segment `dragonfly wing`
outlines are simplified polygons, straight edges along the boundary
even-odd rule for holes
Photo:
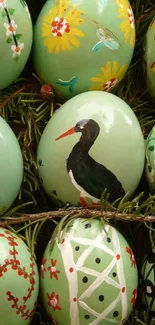
[[[105,44],[101,41],[97,43],[96,43],[94,47],[92,49],[93,52],[95,52],[99,50],[100,48],[104,48],[105,46]]]

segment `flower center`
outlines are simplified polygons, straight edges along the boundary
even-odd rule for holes
[[[55,297],[51,300],[50,301],[51,306],[56,307],[57,306],[57,302],[58,302],[56,298]]]
[[[128,15],[130,24],[132,28],[133,29],[134,29],[134,25],[135,26],[133,12],[131,6],[129,6],[128,11]]]
[[[56,17],[51,24],[52,28],[52,32],[53,36],[54,36],[63,37],[61,36],[65,33],[63,32],[69,33],[70,31],[70,26],[67,22],[66,19],[62,18]]]
[[[9,26],[8,29],[10,32],[14,32],[14,27],[13,26]]]
[[[56,268],[55,267],[51,267],[51,273],[55,273],[56,272]]]
[[[118,81],[118,79],[114,78],[110,79],[112,80],[106,82],[103,86],[104,90],[107,91],[114,87],[117,83]]]
[[[20,48],[18,47],[16,47],[15,52],[18,52],[16,53],[20,52]]]

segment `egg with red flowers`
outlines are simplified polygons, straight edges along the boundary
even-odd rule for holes
[[[0,227],[0,294],[0,325],[27,325],[31,322],[36,306],[39,288],[38,271],[35,261],[30,251],[25,243],[15,234],[4,228]]]

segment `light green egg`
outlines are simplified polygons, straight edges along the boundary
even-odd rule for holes
[[[0,162],[0,214],[4,213],[12,204],[16,198],[19,192],[21,186],[23,175],[23,160],[21,150],[17,139],[14,133],[10,127],[2,117],[0,117],[0,151],[1,155]]]
[[[27,5],[24,0],[1,0],[0,3],[0,90],[8,86],[14,82],[19,76],[23,70],[28,59],[30,54],[32,44],[32,40],[33,32],[32,23],[29,10]]]
[[[129,198],[136,189],[140,181],[144,169],[145,153],[144,140],[138,119],[131,108],[122,100],[118,97],[108,92],[94,91],[90,91],[76,96],[69,100],[57,110],[49,121],[43,133],[39,144],[37,156],[38,170],[43,187],[50,197],[55,201],[57,205],[65,205],[69,203],[77,206],[82,204],[84,206],[99,203],[104,190],[106,189],[110,194],[109,201],[113,202],[127,194]]]
[[[53,248],[49,241],[42,260],[40,280],[41,286],[41,297],[48,315],[54,324],[63,325],[65,319],[65,325],[86,325],[90,324],[95,325],[104,325],[123,324],[130,314],[136,301],[137,293],[138,278],[136,262],[132,251],[126,240],[117,229],[108,224],[96,219],[91,220],[79,218],[71,222],[66,228],[60,240],[56,237]]]
[[[4,228],[0,228],[0,291],[0,325],[26,325],[30,324],[35,310],[38,296],[39,286],[39,279],[37,265],[28,248],[24,242],[18,236]]]
[[[144,59],[143,61],[144,65],[144,69],[146,81],[146,85],[152,98],[155,98],[155,16],[148,29],[145,40],[144,49],[145,54],[144,55]]]
[[[134,18],[131,6],[128,0],[93,0],[90,6],[90,0],[52,0],[46,2],[41,11],[36,23],[34,31],[34,44],[33,48],[34,66],[39,76],[44,82],[52,85],[58,94],[68,98],[89,90],[100,90],[109,91],[117,85],[123,78],[128,68],[132,58],[135,44],[135,25]]]

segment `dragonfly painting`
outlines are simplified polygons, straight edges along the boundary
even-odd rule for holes
[[[106,32],[101,28],[99,28],[96,33],[99,40],[92,49],[93,52],[95,52],[102,48],[106,47],[111,50],[114,51],[114,50],[118,50],[120,46],[120,45],[114,36],[111,32],[107,30]]]

